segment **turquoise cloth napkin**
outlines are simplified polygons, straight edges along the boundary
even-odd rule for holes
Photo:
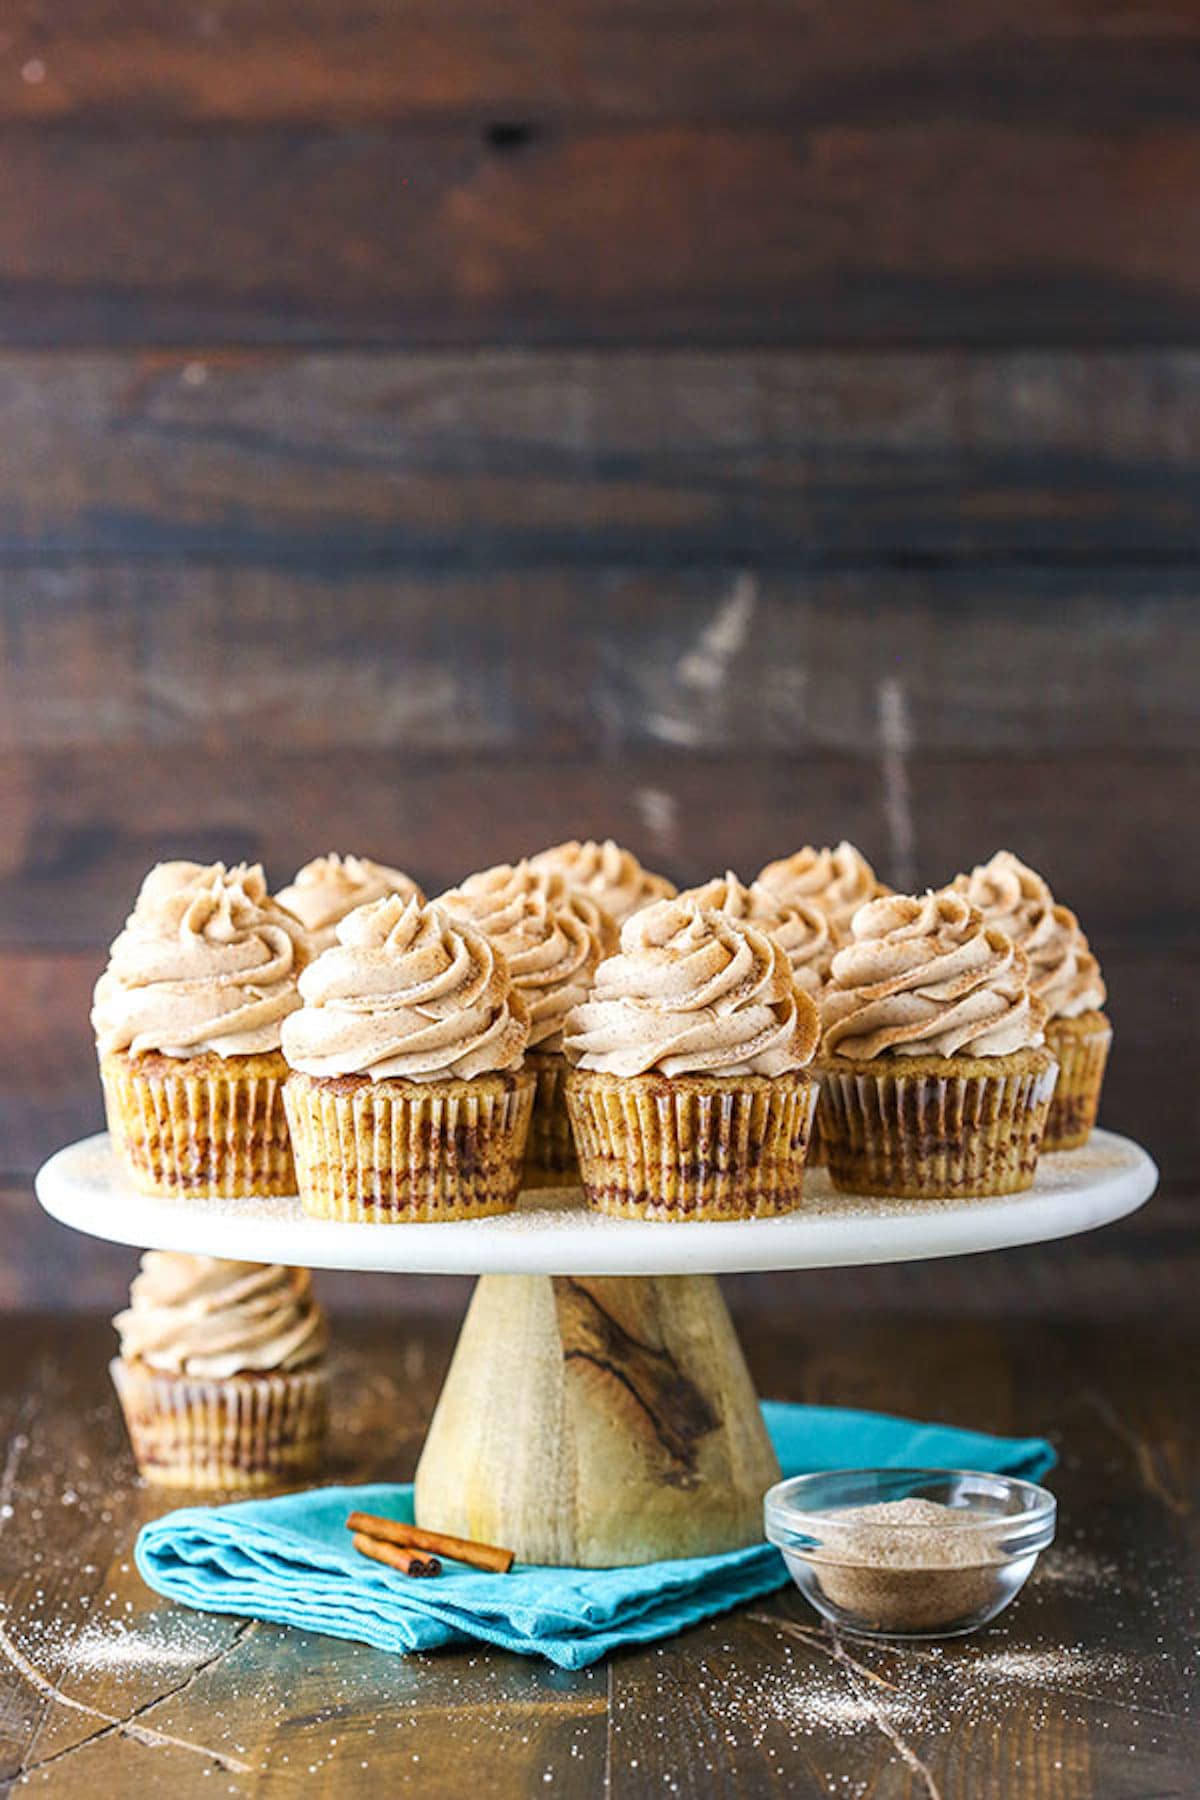
[[[440,1579],[415,1580],[361,1557],[351,1546],[344,1520],[353,1509],[412,1519],[411,1485],[371,1485],[317,1489],[267,1500],[177,1510],[144,1526],[134,1549],[138,1570],[155,1592],[202,1610],[246,1615],[404,1652],[480,1640],[511,1651],[539,1655],[564,1668],[586,1667],[616,1647],[662,1638],[785,1584],[788,1577],[780,1554],[766,1542],[729,1554],[604,1570],[517,1565],[508,1576],[478,1573],[448,1562]],[[765,1403],[764,1417],[785,1476],[824,1469],[885,1466],[951,1467],[1001,1472],[1036,1479],[1056,1462],[1054,1450],[1042,1439],[1014,1440],[860,1411]]]

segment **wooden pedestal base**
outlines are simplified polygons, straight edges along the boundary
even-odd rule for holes
[[[713,1276],[611,1277],[487,1275],[477,1283],[416,1474],[415,1517],[424,1526],[513,1548],[522,1562],[600,1567],[721,1552],[760,1540],[762,1495],[780,1473],[727,1310]]]

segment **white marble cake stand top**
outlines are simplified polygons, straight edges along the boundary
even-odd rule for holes
[[[37,1195],[45,1211],[66,1226],[118,1243],[265,1262],[377,1272],[481,1274],[630,1275],[724,1273],[889,1263],[975,1253],[1069,1236],[1112,1222],[1139,1208],[1154,1191],[1159,1173],[1148,1154],[1128,1138],[1098,1129],[1084,1150],[1042,1157],[1033,1189],[1019,1196],[949,1202],[891,1201],[837,1194],[823,1168],[807,1172],[803,1210],[780,1218],[742,1222],[650,1223],[609,1218],[587,1211],[577,1190],[528,1191],[514,1213],[490,1219],[434,1224],[359,1224],[309,1218],[295,1197],[272,1200],[161,1200],[140,1195],[128,1183],[104,1133],[68,1146],[49,1159],[36,1178]]]

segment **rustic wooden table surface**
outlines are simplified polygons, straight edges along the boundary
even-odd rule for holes
[[[1126,1319],[934,1318],[804,1309],[799,1276],[791,1316],[753,1309],[741,1320],[748,1357],[763,1393],[905,1411],[1003,1431],[1048,1431],[1060,1449],[1061,1536],[1019,1602],[993,1628],[964,1644],[898,1650],[837,1641],[790,1590],[665,1642],[575,1674],[484,1649],[399,1659],[362,1647],[238,1619],[190,1613],[155,1599],[133,1571],[131,1552],[138,1525],[171,1502],[138,1485],[105,1371],[112,1336],[101,1318],[29,1318],[8,1323],[0,1372],[0,1778],[54,1794],[284,1795],[300,1788],[461,1798],[471,1780],[486,1779],[491,1800],[530,1795],[871,1796],[873,1800],[1146,1799],[1197,1793],[1200,1732],[1190,1704],[1196,1677],[1196,1499],[1200,1452],[1200,1360],[1195,1339],[1174,1325]],[[452,1345],[448,1319],[400,1309],[395,1321],[339,1318],[336,1473],[353,1478],[408,1476]]]

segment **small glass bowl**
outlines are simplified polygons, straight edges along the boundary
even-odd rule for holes
[[[843,1631],[864,1637],[893,1639],[949,1637],[973,1632],[999,1614],[1020,1590],[1055,1533],[1056,1501],[1049,1491],[1033,1483],[985,1472],[887,1468],[822,1472],[781,1481],[764,1498],[765,1534],[780,1549],[796,1586],[820,1614]],[[846,1511],[912,1497],[938,1502],[968,1516],[951,1524],[839,1521]]]

